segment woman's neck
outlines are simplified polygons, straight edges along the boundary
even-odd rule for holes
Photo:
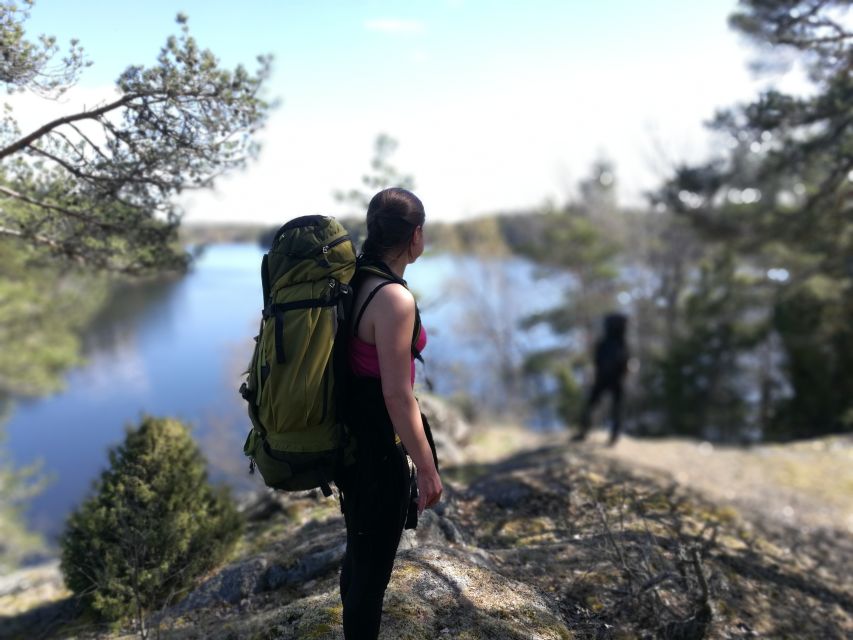
[[[385,263],[396,276],[402,279],[408,262],[405,252],[396,258],[388,257],[384,260]]]

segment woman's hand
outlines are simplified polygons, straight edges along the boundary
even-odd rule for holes
[[[438,503],[442,494],[443,488],[439,474],[433,465],[429,465],[426,469],[417,471],[418,503],[418,514],[421,515],[425,508],[431,507]]]

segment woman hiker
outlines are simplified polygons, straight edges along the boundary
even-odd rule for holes
[[[384,594],[389,581],[401,534],[410,512],[410,501],[416,495],[417,514],[438,503],[443,490],[432,448],[413,390],[416,358],[426,343],[426,333],[420,322],[415,300],[402,277],[407,267],[423,253],[425,212],[421,201],[406,189],[388,188],[374,195],[367,210],[367,234],[352,283],[355,293],[349,342],[346,422],[356,444],[356,464],[346,468],[337,482],[341,491],[347,534],[347,544],[340,577],[344,634],[346,640],[373,639],[378,637]],[[415,464],[417,493],[413,492],[412,475],[407,454]]]

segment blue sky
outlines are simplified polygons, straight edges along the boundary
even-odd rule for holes
[[[535,206],[547,200],[564,203],[593,160],[604,156],[614,161],[622,199],[636,203],[660,178],[673,161],[702,158],[712,147],[702,124],[717,108],[751,98],[768,80],[752,78],[746,66],[754,52],[725,23],[736,3],[724,0],[689,2],[672,0],[526,1],[422,0],[396,1],[149,1],[37,0],[28,28],[30,34],[51,33],[63,42],[77,36],[94,63],[64,105],[37,106],[22,97],[18,118],[35,121],[50,109],[66,109],[107,96],[114,79],[130,63],[151,63],[168,34],[175,32],[174,17],[179,10],[189,14],[191,31],[202,46],[212,49],[226,65],[253,65],[256,54],[273,53],[276,61],[267,96],[282,100],[262,137],[263,153],[247,171],[220,181],[215,193],[195,194],[186,199],[187,220],[235,220],[275,222],[306,213],[343,212],[330,195],[334,189],[354,187],[367,169],[375,136],[385,131],[401,143],[393,162],[412,175],[430,216],[447,219]]]

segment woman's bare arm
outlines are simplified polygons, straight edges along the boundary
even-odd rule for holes
[[[418,405],[411,386],[411,343],[415,319],[415,303],[411,293],[403,287],[391,285],[383,288],[374,299],[374,339],[378,355],[383,395],[389,415],[396,431],[418,469],[419,509],[434,505],[441,496],[442,487],[425,434]]]

